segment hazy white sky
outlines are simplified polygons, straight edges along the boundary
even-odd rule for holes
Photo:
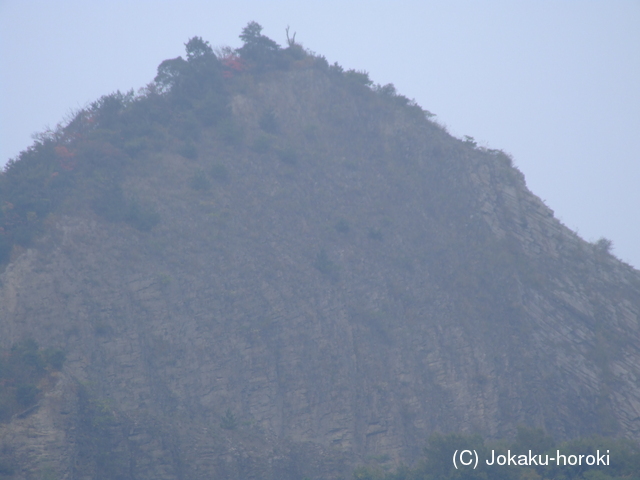
[[[639,269],[640,263],[640,1],[454,1],[239,1],[69,1],[0,0],[0,165],[32,143],[31,134],[54,126],[73,110],[116,90],[138,89],[153,80],[160,61],[184,54],[184,42],[199,34],[213,45],[241,46],[237,35],[250,19],[263,24],[264,33],[283,45],[287,24],[306,48],[326,56],[331,63],[366,71],[377,84],[394,83],[399,91],[435,114],[454,136],[473,135],[480,145],[506,150],[526,176],[528,187],[548,204],[562,221],[590,242],[604,236],[614,241],[614,254]]]

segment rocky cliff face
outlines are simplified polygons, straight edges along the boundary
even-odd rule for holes
[[[154,212],[157,224],[142,228],[103,213],[98,203],[111,201],[94,193],[101,174],[79,176],[65,199],[45,220],[42,234],[27,248],[16,245],[0,279],[0,347],[7,349],[27,337],[67,353],[64,365],[31,408],[0,425],[0,446],[17,480],[48,472],[61,478],[338,478],[357,462],[415,462],[429,434],[435,431],[477,432],[490,437],[510,436],[518,425],[541,426],[560,439],[597,432],[640,439],[640,273],[578,237],[555,219],[552,211],[530,192],[506,155],[456,140],[397,96],[353,82],[348,75],[323,67],[317,58],[305,57],[286,69],[238,74],[230,85],[227,123],[197,125],[198,132],[166,133],[163,146],[127,154],[119,170],[119,197]],[[77,158],[110,158],[108,153],[87,148]]]

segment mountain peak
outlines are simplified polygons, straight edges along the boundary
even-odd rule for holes
[[[1,410],[0,440],[12,443],[12,459],[26,470],[43,467],[46,456],[60,475],[114,478],[243,478],[254,474],[272,478],[334,478],[375,455],[392,464],[417,461],[429,435],[435,432],[479,433],[488,438],[514,437],[519,425],[542,428],[561,440],[588,434],[619,435],[637,440],[639,351],[640,274],[611,256],[604,246],[588,244],[559,222],[548,207],[526,188],[524,178],[504,152],[478,147],[472,138],[455,139],[425,110],[389,86],[374,85],[366,72],[346,70],[302,49],[293,39],[285,49],[261,34],[260,26],[252,22],[242,32],[243,47],[216,52],[199,36],[186,42],[186,56],[161,62],[155,81],[140,93],[116,93],[102,97],[12,161],[0,176],[1,228],[0,347],[8,351],[30,338],[30,358],[39,358],[38,386]]]

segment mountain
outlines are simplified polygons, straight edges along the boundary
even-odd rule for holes
[[[10,162],[0,177],[0,389],[0,478],[141,479],[347,478],[355,465],[373,463],[388,466],[416,462],[433,432],[477,433],[488,438],[513,437],[519,426],[542,428],[560,440],[595,434],[640,439],[640,272],[611,256],[606,239],[591,245],[560,223],[546,205],[530,191],[507,154],[452,137],[424,109],[396,92],[393,85],[374,85],[365,72],[347,71],[291,41],[284,49],[263,34],[253,21],[242,31],[243,48],[215,53],[199,36],[186,43],[186,57],[163,61],[155,80],[139,93],[105,95]]]

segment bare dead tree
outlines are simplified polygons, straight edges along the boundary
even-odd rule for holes
[[[297,44],[295,42],[295,37],[297,32],[294,32],[293,36],[291,39],[289,36],[289,31],[290,27],[288,25],[286,28],[287,43],[289,47],[292,47]]]

